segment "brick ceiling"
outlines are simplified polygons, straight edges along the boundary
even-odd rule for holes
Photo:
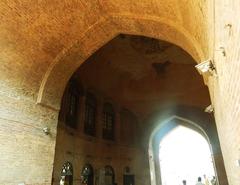
[[[190,55],[183,50],[176,46],[166,42],[144,37],[127,35],[119,35],[100,49],[93,55],[77,70],[76,75],[87,88],[95,89],[114,101],[119,102],[121,105],[129,108],[137,114],[148,114],[152,111],[154,111],[164,104],[183,104],[192,106],[203,107],[207,105],[209,100],[207,90],[200,75],[199,76],[194,67],[196,63]]]

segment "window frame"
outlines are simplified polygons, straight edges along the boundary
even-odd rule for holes
[[[65,124],[70,127],[74,129],[77,129],[78,125],[79,108],[80,94],[80,90],[79,85],[76,80],[70,80],[66,98],[67,105],[66,107]]]

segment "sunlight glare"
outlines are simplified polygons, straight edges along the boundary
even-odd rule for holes
[[[204,173],[210,180],[214,175],[214,171],[212,159],[210,150],[209,145],[205,138],[201,135],[195,131],[186,127],[182,126],[178,126],[165,136],[160,143],[159,155],[162,183],[164,185],[178,185],[182,184],[182,180],[187,180],[187,185],[191,184],[195,184],[197,180],[197,177],[201,176],[203,178]]]

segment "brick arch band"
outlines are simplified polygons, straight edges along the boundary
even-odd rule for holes
[[[91,55],[109,41],[119,34],[126,34],[139,35],[158,39],[170,42],[180,47],[189,53],[197,62],[205,59],[205,57],[199,43],[195,39],[186,29],[176,23],[169,20],[158,18],[160,17],[125,15],[113,15],[106,18],[103,18],[90,27],[85,33],[69,47],[64,49],[55,59],[51,66],[49,67],[42,80],[37,99],[37,104],[39,104],[53,109],[58,111],[60,108],[61,100],[66,84],[72,75],[81,65]]]

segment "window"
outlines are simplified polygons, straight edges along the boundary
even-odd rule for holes
[[[112,105],[109,103],[105,103],[103,109],[103,137],[104,139],[113,140],[114,138],[114,129],[115,115]]]
[[[69,162],[65,162],[63,165],[61,172],[61,179],[62,183],[66,184],[73,185],[73,167],[71,163]]]
[[[94,177],[93,168],[91,165],[92,164],[85,164],[83,168],[82,169],[81,176],[81,180],[82,184],[89,185],[93,185],[93,181]]]
[[[85,109],[85,115],[84,128],[84,132],[89,135],[94,136],[95,134],[95,130],[96,114],[96,98],[92,95],[94,94],[89,93],[88,92],[86,96]]]
[[[72,80],[69,83],[69,87],[67,97],[67,102],[66,119],[66,125],[67,125],[73,128],[77,128],[78,114],[79,98],[80,94],[78,85],[76,81]]]
[[[111,185],[115,184],[114,181],[115,181],[115,177],[114,170],[111,166],[108,165],[104,167],[106,168],[104,169],[105,173],[105,185]]]

